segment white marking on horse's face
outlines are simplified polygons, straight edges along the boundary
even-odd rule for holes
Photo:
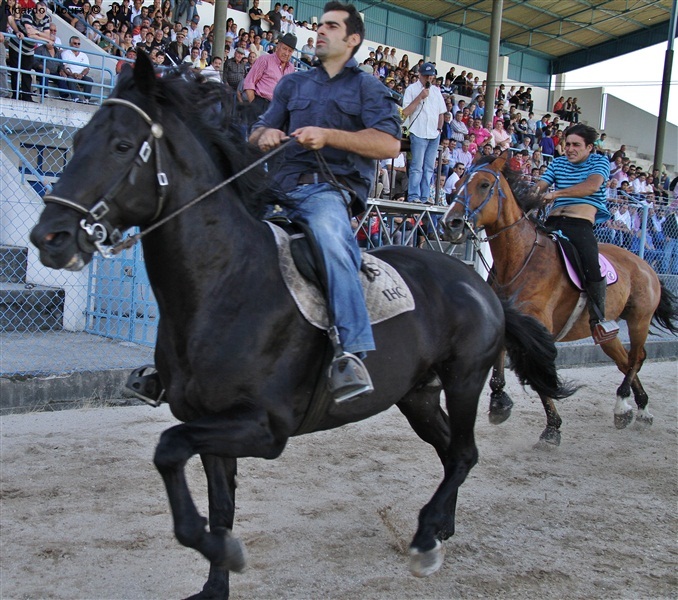
[[[85,265],[85,261],[80,253],[75,253],[71,259],[63,268],[69,271],[79,271],[83,269]]]

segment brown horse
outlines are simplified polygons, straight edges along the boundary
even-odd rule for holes
[[[501,295],[515,299],[522,311],[535,317],[545,325],[559,341],[572,341],[590,336],[588,312],[580,292],[565,274],[563,263],[554,239],[526,214],[543,203],[535,188],[528,189],[506,163],[506,155],[493,159],[483,159],[470,170],[462,181],[456,198],[443,219],[446,239],[460,244],[473,229],[484,227],[494,261],[494,288]],[[644,347],[652,321],[674,333],[678,332],[676,299],[662,284],[653,269],[639,257],[622,248],[602,243],[600,250],[614,266],[619,280],[607,288],[606,319],[624,319],[628,326],[631,347],[627,351],[618,337],[601,345],[602,349],[615,363],[625,378],[618,389],[614,417],[616,428],[625,428],[633,419],[633,411],[627,400],[632,389],[638,409],[636,420],[639,424],[651,425],[653,418],[647,408],[648,397],[637,375],[646,356]],[[494,423],[503,422],[510,414],[512,403],[504,391],[503,354],[495,365],[491,381],[490,421]],[[560,426],[562,421],[551,398],[541,396],[547,419],[547,426],[540,439],[557,446],[560,442]]]

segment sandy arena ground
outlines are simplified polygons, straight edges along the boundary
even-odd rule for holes
[[[396,409],[340,430],[294,438],[278,461],[241,460],[235,532],[246,543],[250,559],[246,573],[232,576],[232,599],[307,599],[596,598],[678,598],[677,449],[678,365],[665,362],[644,365],[643,376],[655,422],[650,429],[615,430],[612,417],[614,392],[621,379],[614,366],[562,371],[563,375],[587,386],[559,407],[564,421],[562,447],[551,452],[532,448],[545,423],[538,397],[523,392],[511,376],[509,389],[517,405],[509,422],[491,427],[486,420],[487,394],[483,394],[476,432],[481,459],[460,491],[456,535],[447,542],[444,568],[426,580],[409,576],[406,552],[420,507],[428,500],[441,478],[441,467],[432,449],[418,439]],[[209,564],[194,551],[181,547],[174,539],[163,485],[151,461],[158,434],[174,422],[167,408],[126,407],[15,415],[2,418],[2,484],[0,597],[4,599],[167,599],[184,597],[202,589]],[[194,496],[204,513],[206,492],[199,459],[188,464]]]

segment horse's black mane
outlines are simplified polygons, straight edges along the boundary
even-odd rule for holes
[[[531,184],[523,178],[522,173],[511,168],[509,159],[507,160],[502,170],[502,174],[507,181],[515,198],[517,203],[524,213],[528,213],[533,210],[541,208],[543,204],[543,193],[539,192],[537,186]],[[475,161],[474,166],[481,166],[485,164],[490,164],[497,158],[494,156],[482,156]]]
[[[169,109],[190,127],[196,138],[205,148],[212,159],[220,169],[225,179],[249,166],[263,155],[246,141],[239,124],[238,108],[234,93],[224,85],[208,81],[204,77],[194,74],[190,68],[181,67],[166,71],[164,75],[156,80],[152,99],[164,110]],[[263,166],[258,166],[236,179],[231,185],[248,211],[256,217],[263,216],[266,204],[272,202],[272,197],[281,195],[276,191]],[[133,69],[126,69],[125,78],[121,77],[117,90],[118,94],[133,85],[131,73]]]

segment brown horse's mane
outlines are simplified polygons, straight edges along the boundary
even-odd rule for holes
[[[543,206],[543,193],[539,191],[536,185],[531,184],[523,178],[523,174],[519,171],[512,169],[508,160],[507,160],[502,170],[502,174],[506,180],[513,194],[517,204],[521,209],[526,214],[539,209]],[[498,157],[492,156],[481,156],[474,164],[474,168],[486,164],[491,164]]]

